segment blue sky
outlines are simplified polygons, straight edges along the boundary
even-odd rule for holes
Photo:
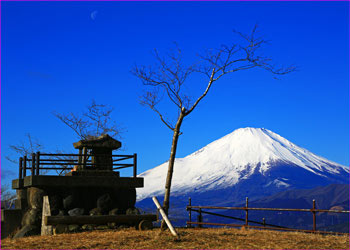
[[[223,78],[215,84],[207,96],[193,113],[184,120],[177,157],[183,157],[240,127],[264,127],[317,154],[344,165],[349,165],[349,2],[2,2],[1,29],[1,179],[6,182],[17,176],[17,167],[8,162],[4,157],[10,154],[9,145],[21,142],[27,132],[37,139],[51,152],[57,148],[74,153],[72,143],[78,139],[71,130],[53,116],[52,111],[64,113],[82,111],[93,98],[97,102],[114,106],[113,119],[127,130],[121,140],[125,147],[125,154],[138,153],[139,172],[144,171],[165,162],[169,158],[172,133],[158,118],[155,113],[139,104],[139,98],[144,88],[138,79],[129,72],[135,63],[148,65],[154,62],[151,51],[156,48],[165,53],[175,40],[182,49],[187,63],[191,63],[196,54],[206,48],[216,48],[222,44],[234,42],[237,38],[231,30],[249,32],[255,24],[259,24],[261,35],[270,42],[264,49],[264,54],[271,56],[277,64],[297,64],[299,70],[278,80],[263,70],[252,70],[233,74]],[[207,84],[194,77],[187,82],[187,91],[195,98]],[[171,115],[171,109],[166,102],[161,109]]]

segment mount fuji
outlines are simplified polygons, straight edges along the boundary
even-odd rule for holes
[[[193,204],[202,205],[235,205],[243,202],[246,197],[257,199],[290,189],[307,189],[337,183],[349,184],[349,168],[316,155],[307,150],[296,145],[272,131],[262,128],[241,128],[211,143],[199,150],[183,158],[176,158],[171,189],[171,203],[183,204],[187,201],[188,197],[192,197]],[[165,179],[167,171],[167,162],[162,164],[139,175],[144,178],[144,188],[137,190],[137,199],[140,206],[147,203],[148,198],[155,196],[163,197],[164,193]]]

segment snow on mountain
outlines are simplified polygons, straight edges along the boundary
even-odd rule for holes
[[[294,144],[277,134],[269,130],[261,128],[241,128],[209,144],[203,148],[183,158],[176,158],[172,184],[172,196],[196,192],[201,193],[218,190],[225,190],[243,183],[253,183],[255,192],[259,192],[259,189],[282,190],[291,187],[302,187],[322,185],[334,182],[345,183],[349,178],[349,168],[328,160]],[[145,187],[137,190],[138,201],[154,195],[163,195],[167,168],[167,162],[139,175],[144,178]],[[269,190],[269,194],[275,192]]]

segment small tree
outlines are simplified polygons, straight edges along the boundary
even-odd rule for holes
[[[96,137],[108,133],[112,137],[120,136],[122,130],[111,118],[111,113],[113,112],[114,108],[104,104],[97,104],[93,99],[88,106],[86,111],[82,113],[72,113],[64,114],[53,112],[53,115],[73,130],[77,136],[81,139],[88,139],[92,137]]]
[[[93,99],[90,104],[86,108],[88,109],[81,113],[72,113],[64,114],[53,112],[53,115],[73,130],[78,137],[80,139],[84,140],[93,138],[104,134],[108,134],[112,137],[119,137],[122,130],[113,120],[112,122],[111,114],[115,108],[104,104],[97,104]],[[68,156],[58,157],[55,158],[66,160],[72,160],[73,158]],[[65,173],[65,171],[60,171],[60,175]],[[57,150],[58,153],[63,153],[59,150]]]
[[[121,130],[111,118],[111,114],[114,109],[108,105],[98,104],[93,100],[88,106],[86,111],[80,114],[71,113],[67,114],[64,114],[53,112],[54,116],[72,129],[80,139],[87,139],[108,133],[111,137],[120,136]],[[38,140],[34,138],[28,133],[24,136],[26,140],[16,144],[10,145],[10,150],[18,156],[28,156],[44,149],[43,145]],[[54,156],[58,160],[73,160],[74,156]],[[13,163],[19,164],[17,158],[10,156],[6,156],[6,159]],[[69,170],[65,170],[68,166],[63,166],[64,169],[56,172],[60,175],[64,174]],[[56,153],[63,154],[62,150],[56,150]],[[48,170],[44,171],[41,171],[41,174],[47,173]]]
[[[16,156],[11,155],[7,155],[5,158],[9,161],[15,164],[18,164],[18,157],[26,156],[30,156],[34,153],[44,150],[45,148],[39,141],[38,139],[33,137],[30,133],[26,133],[25,136],[25,141],[21,141],[21,142],[17,144],[13,144],[9,146],[10,151],[12,151]],[[70,156],[55,156],[56,159],[61,160],[71,160],[74,158]],[[60,171],[56,170],[54,171],[60,175],[64,174],[69,170],[64,170]],[[49,170],[40,170],[40,174],[45,174],[49,172]],[[63,153],[59,150],[55,151],[60,154]],[[67,168],[69,166],[63,166]]]
[[[16,197],[16,194],[10,189],[8,185],[2,185],[1,188],[1,209],[11,209],[13,206],[14,201]]]
[[[26,133],[25,136],[25,141],[21,141],[21,142],[17,144],[13,144],[9,146],[10,151],[11,151],[16,154],[16,157],[21,156],[27,155],[28,156],[41,150],[45,147],[40,143],[38,139],[32,137],[30,133]],[[8,155],[4,157],[9,161],[13,163],[18,164],[18,159],[13,156],[9,155]]]
[[[175,52],[171,52],[164,58],[160,56],[156,49],[154,52],[156,62],[154,67],[136,66],[132,69],[132,73],[141,80],[144,85],[152,89],[145,92],[141,99],[141,104],[147,106],[159,115],[160,119],[169,129],[173,131],[172,143],[168,165],[168,170],[166,179],[163,209],[168,213],[170,197],[170,192],[178,139],[181,134],[180,129],[184,118],[191,114],[198,105],[202,99],[206,96],[212,85],[225,75],[239,71],[257,68],[265,69],[275,75],[283,75],[294,71],[296,67],[277,67],[272,64],[270,58],[258,54],[258,51],[266,41],[257,36],[257,26],[255,26],[249,36],[239,32],[233,31],[243,39],[243,44],[239,43],[234,43],[230,45],[223,45],[219,48],[206,50],[203,54],[199,55],[200,61],[197,63],[186,67],[182,61],[181,54],[181,50],[177,47]],[[194,73],[204,74],[207,78],[206,90],[196,99],[191,99],[188,94],[184,93],[183,87],[189,76]],[[178,108],[176,123],[172,124],[160,111],[157,106],[161,100],[162,96],[167,96],[170,101]],[[165,229],[165,224],[163,219],[161,228]],[[163,91],[164,95],[160,92]]]

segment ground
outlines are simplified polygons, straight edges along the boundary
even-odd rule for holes
[[[167,230],[164,234],[159,234],[160,230],[156,229],[143,231],[138,231],[134,229],[111,230],[105,231],[95,231],[71,234],[65,234],[50,236],[37,236],[18,239],[14,240],[10,239],[5,239],[1,241],[1,249],[214,249],[314,249],[349,249],[349,235],[325,235],[295,232],[283,232],[262,230],[240,229],[229,229],[225,228],[215,229],[191,229],[181,228],[177,229],[181,239],[177,241]]]

